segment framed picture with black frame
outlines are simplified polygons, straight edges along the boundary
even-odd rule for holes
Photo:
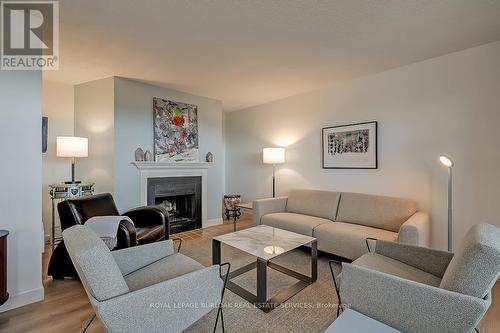
[[[370,121],[322,128],[322,167],[325,169],[378,169],[377,125],[377,121]]]

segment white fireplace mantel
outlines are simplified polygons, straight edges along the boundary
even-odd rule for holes
[[[143,170],[148,170],[169,169],[207,169],[216,163],[210,162],[141,162],[137,161],[131,163],[138,168],[136,169]]]
[[[207,169],[215,164],[214,163],[204,162],[179,162],[175,163],[163,162],[131,162],[139,170],[140,178],[140,195],[141,205],[148,205],[148,178],[169,177],[180,177],[201,176],[202,180],[202,227],[208,226],[207,211]]]

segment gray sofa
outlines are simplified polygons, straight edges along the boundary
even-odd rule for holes
[[[397,243],[377,240],[374,253],[365,254],[351,264],[342,263],[342,273],[335,279],[340,280],[340,301],[355,310],[404,332],[411,333],[445,333],[472,332],[486,312],[491,302],[491,288],[500,276],[500,228],[489,224],[477,224],[470,229],[460,247],[455,254],[447,252]]]
[[[220,305],[224,284],[220,276],[220,266],[216,265],[206,268],[194,260],[179,253],[174,253],[172,240],[168,240],[124,249],[111,252],[101,239],[90,229],[83,225],[77,225],[63,231],[63,237],[70,257],[76,269],[95,312],[108,332],[181,332],[213,309]],[[223,308],[219,307],[217,322]]]
[[[429,246],[430,222],[428,214],[417,210],[417,206],[415,200],[357,193],[295,189],[290,191],[289,196],[277,198],[257,200],[253,202],[253,218],[256,225],[263,224],[317,238],[319,250],[354,260],[367,252],[366,238],[373,238],[391,241],[398,241],[406,244],[424,246]]]

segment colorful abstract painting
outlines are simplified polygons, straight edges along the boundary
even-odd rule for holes
[[[198,152],[199,148],[198,137],[198,129],[197,106],[158,98],[153,98],[154,132],[154,147],[155,161],[160,162],[198,162]]]

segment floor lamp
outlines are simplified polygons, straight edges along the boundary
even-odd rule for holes
[[[440,162],[446,167],[448,168],[448,251],[451,252],[452,250],[452,169],[454,165],[454,163],[449,157],[442,155],[439,158]]]
[[[263,151],[263,163],[266,164],[272,164],[273,166],[272,181],[272,186],[273,198],[277,196],[276,195],[275,168],[276,164],[281,164],[285,162],[285,148],[281,148],[277,147],[279,148],[264,148]]]

